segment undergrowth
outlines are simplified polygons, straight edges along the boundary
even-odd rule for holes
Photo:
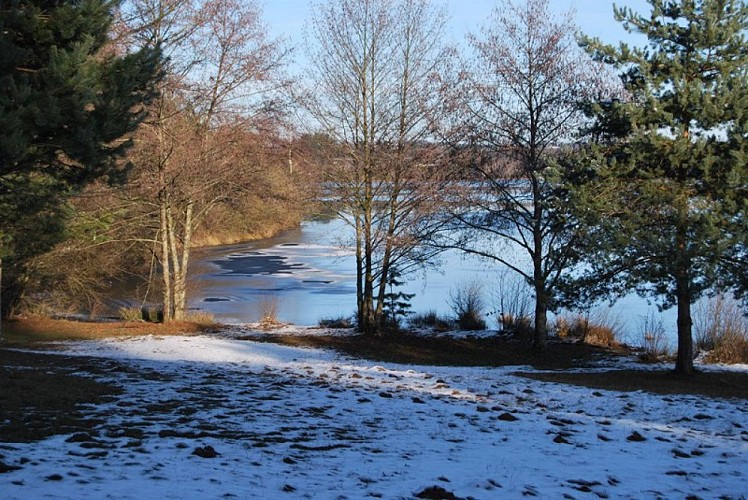
[[[661,318],[651,312],[641,320],[638,329],[642,351],[639,357],[641,361],[648,363],[655,363],[660,361],[671,354],[671,350],[666,335],[666,331]]]
[[[591,313],[566,316],[559,316],[555,322],[554,329],[557,336],[562,339],[575,339],[592,345],[603,346],[614,346],[619,344],[618,338],[620,337],[621,326],[618,318],[611,316],[608,310],[598,310]]]
[[[727,297],[721,295],[701,304],[696,311],[694,324],[695,344],[696,351],[705,353],[705,361],[712,363],[723,363],[727,364],[748,363],[748,320],[738,302]]]
[[[462,330],[471,331],[485,330],[487,326],[486,322],[483,318],[485,307],[485,303],[482,294],[482,286],[476,281],[459,284],[456,289],[450,292],[450,305],[455,316],[455,322],[458,328]]]
[[[424,313],[415,313],[408,318],[408,323],[411,328],[431,328],[436,331],[441,332],[450,331],[453,327],[453,323],[450,318],[440,316],[435,310],[431,310]]]

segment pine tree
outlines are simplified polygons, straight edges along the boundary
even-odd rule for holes
[[[101,0],[13,0],[1,2],[0,10],[0,259],[5,259],[6,283],[3,289],[6,300],[2,310],[4,315],[19,292],[17,285],[25,260],[46,250],[63,237],[65,200],[88,183],[101,178],[114,182],[122,180],[127,167],[119,160],[130,144],[125,136],[135,129],[142,117],[141,106],[152,94],[153,84],[158,77],[159,51],[157,47],[147,47],[132,53],[118,55],[109,45],[109,34],[116,2]]]
[[[395,267],[391,267],[387,281],[389,292],[384,295],[384,326],[397,331],[400,325],[400,320],[406,318],[411,312],[411,301],[416,294],[399,291],[395,292],[395,288],[403,286],[405,283],[402,279],[402,273]]]
[[[587,215],[594,214],[589,232],[591,265],[588,282],[594,281],[598,290],[625,292],[635,289],[639,294],[659,297],[662,308],[677,306],[678,354],[675,372],[693,374],[691,305],[700,297],[724,286],[734,286],[745,274],[745,207],[747,176],[746,165],[746,120],[748,116],[748,47],[744,38],[748,27],[748,5],[736,0],[650,0],[651,12],[647,18],[627,8],[615,8],[615,17],[631,33],[647,35],[648,45],[643,48],[602,45],[598,40],[584,39],[583,44],[592,55],[622,71],[622,81],[630,96],[622,101],[595,104],[597,143],[588,159],[587,183],[577,194],[577,200]]]

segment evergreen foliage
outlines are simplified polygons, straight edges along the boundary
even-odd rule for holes
[[[402,275],[396,267],[391,267],[387,282],[390,291],[384,295],[385,304],[384,309],[385,321],[385,325],[395,329],[399,328],[400,320],[406,318],[411,312],[411,301],[415,294],[411,294],[400,291],[395,292],[395,288],[406,284],[402,279]]]
[[[582,44],[599,60],[617,67],[628,94],[628,99],[594,104],[590,109],[597,119],[593,131],[599,140],[587,159],[583,187],[576,194],[582,213],[589,217],[588,251],[591,262],[587,292],[593,296],[612,292],[625,293],[633,288],[642,295],[657,297],[663,308],[678,306],[678,358],[675,371],[689,375],[693,370],[691,303],[721,287],[737,286],[746,273],[745,236],[746,191],[748,172],[746,165],[746,119],[748,115],[748,48],[744,37],[748,27],[748,6],[743,2],[728,0],[650,0],[651,14],[644,17],[625,7],[615,9],[615,16],[629,32],[647,35],[647,47],[607,46],[597,40],[583,39]]]
[[[5,259],[6,280],[3,313],[7,313],[19,291],[18,285],[24,262],[48,249],[64,237],[65,200],[90,182],[103,177],[114,183],[122,180],[127,169],[119,159],[131,144],[125,137],[136,128],[143,115],[140,105],[151,97],[160,57],[158,47],[148,47],[129,54],[117,55],[110,45],[108,37],[116,2],[101,0],[16,0],[2,2],[0,9],[0,259]]]

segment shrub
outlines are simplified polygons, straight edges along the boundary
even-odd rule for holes
[[[454,292],[450,292],[450,304],[453,311],[458,328],[469,331],[485,330],[487,326],[485,320],[482,318],[485,305],[482,296],[482,287],[477,281],[459,284]]]
[[[267,329],[279,326],[280,324],[277,317],[278,303],[278,299],[274,296],[269,296],[262,299],[260,303],[260,327]]]
[[[341,316],[336,318],[324,318],[319,320],[318,326],[322,328],[344,329],[353,328],[354,326],[354,320],[350,317],[345,317]]]
[[[649,363],[654,363],[669,355],[670,351],[669,344],[667,340],[664,326],[660,317],[650,313],[640,322],[639,329],[639,333],[641,340],[642,353],[639,358],[644,362]]]
[[[501,314],[499,317],[500,330],[506,332],[510,333],[515,336],[524,339],[529,339],[533,337],[534,333],[533,317],[527,315],[515,316],[511,314]]]
[[[706,352],[706,361],[716,363],[748,363],[748,323],[739,304],[735,301],[721,295],[701,303],[696,312],[694,328],[695,332],[695,346],[698,351]]]
[[[592,315],[589,314],[583,315],[578,314],[571,317],[565,316],[560,316],[556,319],[554,327],[556,333],[559,338],[577,339],[588,344],[602,346],[612,346],[617,344],[617,338],[620,330],[619,321],[615,318],[610,318],[609,314],[607,310],[599,311]]]
[[[533,320],[531,312],[532,299],[531,290],[525,281],[509,270],[504,270],[499,276],[494,294],[495,311],[489,314],[495,314],[498,329],[523,338],[530,338],[533,332]]]
[[[411,328],[432,328],[437,331],[442,332],[447,331],[452,329],[452,322],[447,318],[440,317],[436,311],[432,310],[424,313],[411,315],[408,319],[408,323]]]
[[[204,326],[210,326],[215,324],[215,319],[212,313],[205,311],[192,311],[187,314],[186,321],[199,325]]]
[[[135,307],[120,307],[118,312],[120,318],[124,321],[128,322],[143,321],[143,312],[141,308]]]

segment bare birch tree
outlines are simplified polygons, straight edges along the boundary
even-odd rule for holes
[[[253,166],[241,145],[244,133],[258,126],[267,107],[262,98],[283,84],[279,71],[286,55],[279,42],[268,37],[261,19],[261,7],[253,0],[133,0],[123,16],[131,23],[132,36],[156,39],[170,56],[165,83],[161,90],[161,96],[141,137],[139,152],[142,179],[147,181],[141,194],[148,195],[159,223],[155,231],[162,277],[164,320],[183,319],[187,308],[187,278],[192,237],[196,228],[217,204],[241,191]]]
[[[430,140],[429,114],[436,109],[436,76],[447,55],[441,44],[446,18],[444,11],[425,0],[338,0],[316,4],[310,28],[310,55],[315,64],[312,72],[313,96],[307,100],[308,108],[324,132],[334,138],[344,151],[341,157],[331,159],[326,178],[339,202],[340,215],[355,228],[358,327],[365,334],[377,333],[384,325],[383,309],[387,283],[394,271],[405,273],[423,260],[423,222],[438,198],[441,172],[438,163],[438,151]]]

